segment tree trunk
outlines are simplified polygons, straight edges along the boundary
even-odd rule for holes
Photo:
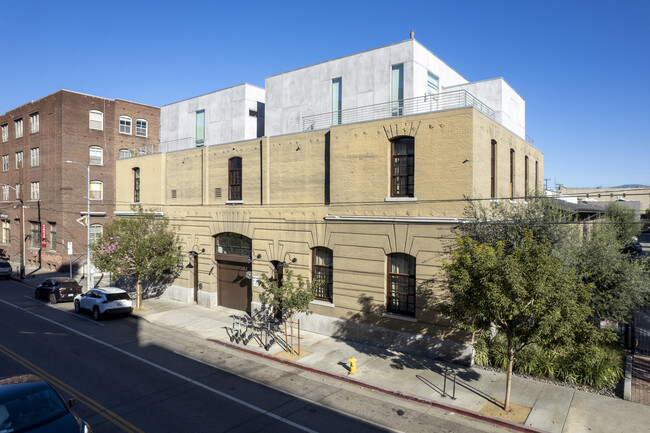
[[[504,410],[509,411],[511,390],[512,372],[515,352],[511,341],[509,337],[508,342],[508,355],[506,377],[506,389],[504,405]]]
[[[142,279],[138,278],[136,286],[136,310],[140,310],[141,309],[142,299]]]

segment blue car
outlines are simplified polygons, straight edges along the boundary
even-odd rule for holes
[[[91,428],[80,418],[69,409],[76,403],[73,398],[66,404],[54,388],[37,376],[29,374],[0,379],[0,432],[65,433],[92,433]]]

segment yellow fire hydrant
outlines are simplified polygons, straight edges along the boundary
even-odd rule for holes
[[[357,372],[356,366],[357,360],[357,359],[353,357],[347,360],[350,364],[350,367],[349,374],[356,374]]]

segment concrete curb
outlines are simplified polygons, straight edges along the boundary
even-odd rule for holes
[[[623,398],[627,401],[631,401],[631,386],[632,378],[633,356],[627,354],[626,359],[624,377],[624,390],[623,394],[624,394]]]
[[[222,346],[279,363],[345,382],[400,398],[432,406],[452,412],[507,428],[514,431],[536,433],[546,433],[545,431],[532,427],[515,423],[497,418],[490,417],[471,410],[451,405],[396,391],[387,389],[348,377],[326,372],[291,361],[278,358],[268,354],[262,353],[227,342],[213,339],[206,339],[209,341]]]

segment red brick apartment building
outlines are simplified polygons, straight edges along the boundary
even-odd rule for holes
[[[22,223],[24,228],[25,264],[27,268],[63,269],[72,261],[73,265],[82,266],[86,259],[87,228],[77,221],[87,213],[87,192],[90,197],[91,239],[102,233],[103,226],[111,221],[115,207],[115,162],[121,152],[150,143],[158,142],[160,115],[159,108],[117,99],[114,100],[61,90],[38,100],[25,104],[0,116],[0,251],[17,267],[20,261],[21,243],[20,236]],[[68,255],[68,242],[72,242],[73,255]],[[24,204],[24,221],[20,204],[21,197]],[[89,166],[90,181],[87,186]],[[79,164],[64,162],[73,161]]]

